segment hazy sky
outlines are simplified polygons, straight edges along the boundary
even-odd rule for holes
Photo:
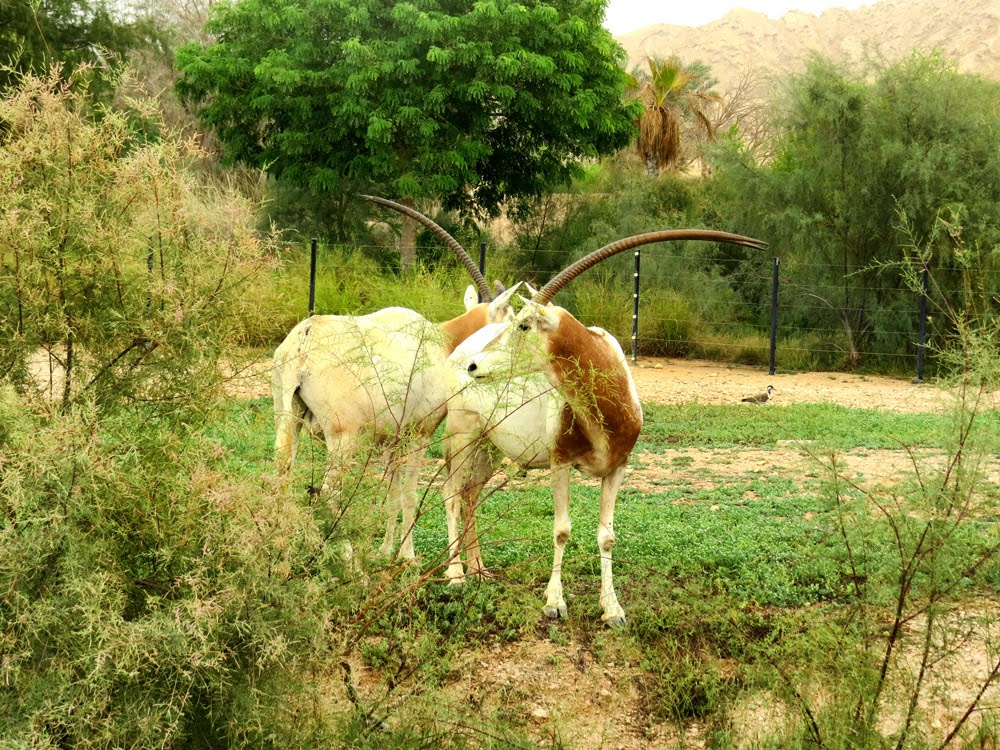
[[[679,25],[698,26],[720,18],[733,8],[739,7],[764,13],[774,19],[793,9],[816,14],[829,7],[839,7],[851,9],[873,4],[876,0],[698,0],[694,2],[689,0],[609,0],[606,16],[605,26],[615,35],[633,31],[642,27],[660,23]]]

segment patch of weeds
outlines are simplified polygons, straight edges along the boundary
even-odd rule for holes
[[[548,637],[549,641],[556,645],[560,645],[564,646],[569,644],[570,641],[568,635],[561,630],[556,624],[549,624],[548,629]]]
[[[684,724],[697,720],[712,729],[723,729],[727,724],[728,710],[748,689],[774,685],[771,664],[774,650],[788,634],[803,628],[802,617],[794,610],[734,605],[731,599],[696,583],[686,587],[668,582],[656,582],[646,588],[646,595],[633,605],[627,638],[637,652],[643,674],[639,677],[646,710],[660,719]]]
[[[454,750],[502,748],[506,750],[531,750],[538,746],[524,731],[525,719],[502,702],[497,708],[471,712],[467,706],[439,690],[428,690],[409,696],[392,710],[392,721],[381,721],[379,713],[375,717],[357,712],[342,727],[337,747],[347,747],[358,750],[412,750],[418,748],[432,748],[444,750]]]
[[[654,452],[670,446],[702,446],[725,447],[740,446],[773,447],[779,440],[818,441],[825,446],[844,450],[859,447],[896,449],[903,445],[940,446],[950,424],[949,418],[943,415],[912,413],[906,414],[849,408],[833,404],[797,404],[762,410],[747,410],[734,405],[674,404],[645,404],[643,432],[637,450]]]

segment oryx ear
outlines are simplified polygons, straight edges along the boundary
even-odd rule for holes
[[[537,290],[528,282],[524,282],[524,285],[529,292],[532,297],[537,296]]]
[[[510,311],[510,301],[512,297],[518,289],[519,283],[515,285],[501,294],[491,302],[488,309],[487,317],[490,323],[501,322],[506,318]]]
[[[503,283],[499,280],[494,280],[494,297],[501,296],[506,289]]]
[[[467,288],[464,295],[464,304],[466,311],[468,311],[478,304],[478,296],[476,288],[470,284]]]

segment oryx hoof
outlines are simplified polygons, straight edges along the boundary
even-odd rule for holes
[[[543,608],[543,613],[551,619],[568,619],[568,611],[565,603],[560,604],[555,606],[546,604]]]
[[[448,582],[450,586],[461,586],[465,584],[465,576],[457,577],[450,578]]]
[[[624,629],[626,622],[626,618],[624,614],[618,614],[614,615],[604,615],[602,619],[608,627],[614,630],[619,630]]]
[[[384,557],[392,561],[407,564],[415,563],[418,559],[412,546],[402,545],[394,551],[392,543],[383,542],[379,549],[379,555]]]

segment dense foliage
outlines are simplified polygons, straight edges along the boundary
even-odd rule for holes
[[[255,231],[253,203],[231,187],[199,180],[189,166],[199,153],[170,135],[150,143],[130,129],[127,113],[91,108],[83,89],[57,78],[26,77],[0,101],[0,307],[0,352],[4,373],[0,399],[0,740],[7,747],[194,747],[328,744],[330,719],[292,720],[289,705],[306,709],[317,699],[307,670],[325,665],[325,623],[338,598],[331,587],[339,567],[326,564],[317,518],[286,495],[219,469],[222,450],[204,435],[205,419],[214,413],[225,368],[238,364],[233,335],[269,246]]]
[[[64,409],[78,401],[92,401],[102,407],[128,403],[173,410],[186,394],[207,389],[220,380],[216,359],[233,348],[232,321],[244,306],[244,296],[258,269],[267,262],[266,244],[254,229],[254,204],[234,189],[202,183],[188,167],[201,155],[191,142],[169,137],[152,143],[139,136],[131,126],[133,112],[101,108],[92,112],[85,94],[62,79],[27,77],[0,102],[0,203],[4,208],[0,221],[0,362],[7,376],[23,391],[30,390],[32,370],[43,369],[50,397]]]
[[[633,132],[634,108],[621,102],[626,78],[621,66],[624,52],[601,25],[604,4],[599,0],[550,0],[441,3],[437,0],[398,3],[381,0],[254,0],[215,4],[208,28],[217,37],[211,44],[186,46],[177,52],[178,91],[201,106],[202,121],[217,130],[229,159],[267,168],[275,176],[321,193],[341,194],[378,188],[396,197],[441,199],[448,207],[496,215],[501,205],[564,185],[580,171],[578,159],[612,153],[628,144]]]
[[[41,2],[0,2],[0,64],[11,67],[0,70],[0,90],[16,82],[18,71],[45,75],[53,65],[66,74],[85,63],[93,65],[103,73],[122,64],[128,52],[157,43],[158,32],[149,20],[135,13],[137,5],[124,12],[122,5],[104,0],[45,0]],[[107,81],[98,76],[94,89],[109,90]]]
[[[954,310],[968,308],[987,318],[996,312],[995,298],[1000,289],[1000,155],[996,140],[1000,84],[960,73],[938,55],[915,55],[901,62],[864,72],[816,58],[793,82],[774,161],[760,166],[736,144],[721,161],[715,180],[722,212],[737,220],[745,231],[766,237],[783,260],[783,275],[790,282],[784,294],[783,323],[817,331],[845,353],[843,362],[856,365],[872,352],[911,352],[916,336],[916,297],[904,282],[901,262],[927,263],[936,284],[935,296]],[[916,245],[925,249],[919,257],[911,251]],[[946,324],[937,333],[950,333]]]
[[[5,386],[0,389],[0,590],[4,602],[0,612],[0,682],[0,737],[6,747],[136,748],[250,746],[302,747],[331,739],[321,715],[307,709],[321,698],[308,672],[327,663],[325,622],[337,592],[323,571],[322,542],[313,518],[294,502],[209,467],[209,456],[221,457],[219,446],[181,423],[97,415],[93,409],[77,407],[68,415],[42,418],[26,410],[27,401]],[[300,706],[306,719],[293,720],[288,707]]]

